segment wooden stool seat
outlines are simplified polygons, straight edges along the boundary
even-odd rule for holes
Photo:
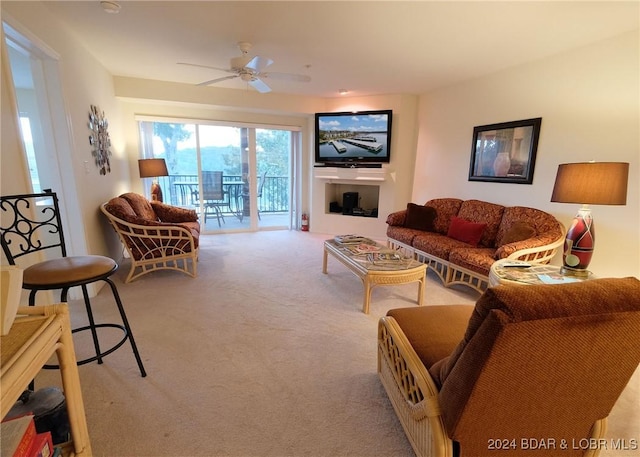
[[[56,289],[94,282],[105,276],[110,276],[118,267],[117,263],[112,259],[107,257],[94,255],[80,256],[66,257],[49,260],[33,265],[25,269],[23,273],[23,288],[28,289],[32,289],[36,288],[40,289],[47,288]]]

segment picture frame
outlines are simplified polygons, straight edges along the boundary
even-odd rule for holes
[[[528,184],[532,184],[538,143],[542,118],[532,118],[523,120],[479,126],[474,127],[468,181],[477,181]]]

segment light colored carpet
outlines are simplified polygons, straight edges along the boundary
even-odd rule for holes
[[[128,344],[105,358],[104,365],[93,363],[79,367],[92,447],[96,456],[408,456],[414,455],[376,374],[376,346],[377,320],[392,307],[416,306],[417,284],[374,288],[370,315],[362,314],[362,283],[338,262],[329,257],[329,275],[321,274],[323,236],[304,232],[272,231],[256,233],[206,236],[202,238],[197,280],[176,272],[156,272],[127,285],[122,283],[129,265],[125,261],[115,277],[148,375],[142,379]],[[425,299],[427,304],[472,304],[479,295],[465,288],[446,289],[429,276]],[[621,433],[616,424],[629,428],[620,437],[639,438],[637,409],[627,405],[634,397],[624,399],[620,417],[612,416],[610,432]],[[107,287],[93,301],[97,322],[117,322],[115,305]],[[59,383],[56,371],[42,371],[36,381],[40,387]],[[84,323],[85,314],[81,302],[70,302],[75,327]],[[75,338],[78,359],[90,354],[90,342],[83,335]],[[103,338],[115,337],[110,330],[102,330]]]

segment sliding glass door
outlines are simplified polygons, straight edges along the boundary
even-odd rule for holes
[[[291,219],[290,208],[292,204],[292,163],[293,153],[292,132],[286,130],[256,129],[256,181],[255,185],[257,198],[256,203],[259,227],[268,227],[289,226]]]
[[[139,129],[141,137],[141,158],[165,158],[170,176],[157,178],[162,188],[165,203],[196,209],[200,216],[203,232],[251,231],[268,228],[273,229],[291,229],[292,189],[292,132],[287,130],[270,130],[238,125],[224,125],[204,123],[192,123],[166,122],[139,119]],[[149,181],[144,188],[151,186]]]

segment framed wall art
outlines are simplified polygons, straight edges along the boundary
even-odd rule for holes
[[[474,127],[469,173],[469,181],[480,181],[531,184],[533,179],[534,168],[542,117],[530,119]]]
[[[105,175],[111,171],[110,164],[111,148],[111,143],[108,130],[108,121],[103,112],[96,105],[90,105],[89,118],[88,126],[90,131],[89,142],[93,149],[92,154],[96,165],[101,175]]]

